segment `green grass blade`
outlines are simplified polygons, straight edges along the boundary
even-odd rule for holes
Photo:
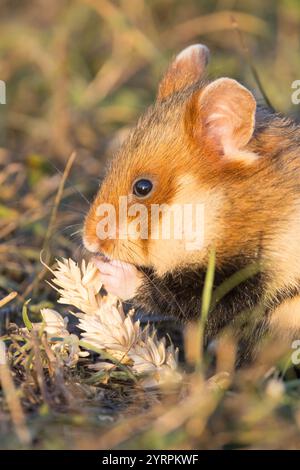
[[[28,305],[31,299],[28,299],[24,304],[22,310],[22,315],[23,321],[28,331],[31,331],[33,328],[33,326],[30,320],[29,321],[28,312],[27,305]]]

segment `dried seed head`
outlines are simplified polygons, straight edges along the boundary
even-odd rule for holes
[[[52,286],[60,295],[58,302],[76,307],[80,311],[73,313],[79,320],[79,327],[82,331],[81,335],[85,342],[97,350],[104,350],[119,361],[130,366],[135,374],[144,376],[151,374],[151,378],[143,379],[144,387],[155,386],[167,382],[177,382],[181,380],[181,376],[177,369],[177,352],[172,345],[167,347],[165,338],[158,340],[155,332],[148,327],[142,328],[139,321],[134,320],[132,311],[125,315],[121,302],[116,297],[109,295],[104,297],[99,294],[101,287],[100,276],[98,270],[92,262],[86,263],[84,260],[80,266],[71,259],[62,259],[53,273]],[[49,309],[44,309],[42,313],[45,317],[44,321],[53,322],[46,327],[50,331],[64,331],[65,327],[64,321],[58,313]],[[77,349],[73,356],[78,358],[79,354]],[[97,368],[102,367],[99,362]],[[59,350],[58,344],[55,351]]]

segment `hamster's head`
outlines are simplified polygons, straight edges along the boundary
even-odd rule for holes
[[[138,265],[151,267],[161,274],[188,264],[206,262],[209,246],[224,242],[226,199],[224,192],[224,179],[233,173],[245,171],[254,164],[258,157],[246,148],[253,134],[256,104],[252,94],[235,80],[221,78],[209,83],[203,77],[208,58],[208,49],[202,45],[193,45],[181,52],[170,65],[160,84],[155,104],[147,110],[113,159],[105,177],[85,219],[83,235],[84,246],[91,252],[102,254],[111,259],[118,259]]]

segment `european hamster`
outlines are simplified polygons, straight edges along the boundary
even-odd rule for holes
[[[131,297],[133,304],[149,312],[158,311],[183,321],[197,318],[201,309],[201,295],[210,249],[214,247],[216,254],[215,287],[232,274],[250,264],[257,263],[261,267],[257,273],[227,293],[209,314],[206,331],[206,342],[213,338],[227,325],[233,325],[241,343],[240,362],[249,358],[258,338],[267,330],[289,338],[297,336],[300,324],[300,218],[300,163],[299,159],[300,127],[291,120],[258,106],[251,92],[235,80],[228,78],[220,78],[210,82],[204,78],[209,49],[202,45],[192,45],[181,52],[170,65],[160,83],[156,101],[141,118],[112,161],[103,182],[85,219],[83,239],[85,247],[91,252],[105,255],[106,259],[97,261],[106,289],[126,299]],[[173,229],[181,215],[170,215],[175,207],[202,207],[203,225],[199,224],[198,245],[190,243],[196,237],[181,227],[181,238],[172,234],[168,237],[162,236],[162,227],[167,218]],[[236,320],[241,312],[253,309],[260,305],[264,306],[263,314],[255,319],[249,314],[250,330]],[[127,203],[127,216],[122,218],[120,200]],[[164,204],[160,214],[154,218],[152,208]],[[136,208],[140,205],[144,206],[137,220]],[[116,222],[114,229],[108,227],[115,216]]]

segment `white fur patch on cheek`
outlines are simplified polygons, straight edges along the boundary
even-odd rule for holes
[[[222,212],[224,204],[222,189],[206,190],[201,187],[201,183],[193,174],[188,174],[178,178],[176,195],[171,204],[165,210],[159,222],[156,226],[156,231],[160,236],[149,241],[149,260],[156,270],[161,275],[178,267],[191,265],[202,262],[206,255],[208,246],[217,242],[222,236],[223,225],[222,224]],[[170,230],[170,238],[166,237],[169,228]],[[171,213],[175,213],[175,217],[170,217]]]

